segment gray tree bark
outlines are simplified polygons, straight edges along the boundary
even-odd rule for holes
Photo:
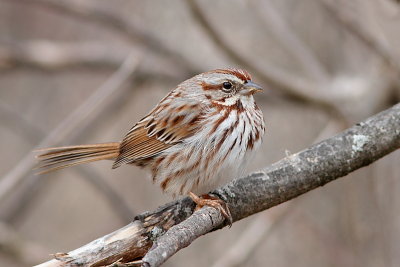
[[[399,148],[400,144],[400,103],[358,124],[335,136],[314,145],[300,152],[287,157],[260,171],[251,174],[244,178],[235,180],[223,187],[212,192],[226,201],[231,211],[234,222],[289,200],[334,180],[371,163]],[[193,213],[195,204],[188,198],[183,199],[169,203],[153,212],[147,212],[136,217],[132,223],[106,236],[100,238],[82,247],[68,253],[57,253],[54,259],[38,266],[102,266],[106,265],[123,266],[159,266],[179,250],[187,246],[198,237],[216,229],[226,226],[224,219],[214,208],[206,207]]]

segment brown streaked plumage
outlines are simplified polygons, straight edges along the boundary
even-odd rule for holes
[[[131,164],[150,169],[153,177],[153,182],[159,184],[162,190],[173,195],[189,194],[200,206],[206,203],[216,207],[221,204],[209,204],[214,200],[209,199],[203,203],[191,193],[204,194],[231,179],[243,174],[243,166],[260,144],[265,128],[262,113],[254,102],[253,94],[262,89],[252,82],[249,73],[243,70],[230,68],[211,71],[200,74],[181,83],[164,98],[160,102],[150,113],[132,127],[121,142],[51,148],[42,150],[38,158],[40,160],[39,169],[43,173],[89,162],[106,159],[114,160],[112,168],[116,168],[124,164]],[[224,215],[230,212],[219,208]]]

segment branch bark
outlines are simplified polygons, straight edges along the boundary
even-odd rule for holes
[[[332,181],[373,162],[399,148],[400,148],[400,103],[391,108],[376,115],[358,124],[335,136],[314,145],[300,152],[287,157],[258,172],[253,173],[244,178],[235,180],[223,187],[212,192],[226,201],[230,208],[234,222],[289,200]],[[209,232],[225,226],[223,217],[214,208],[206,207],[193,213],[194,205],[190,199],[185,198],[169,203],[153,212],[147,212],[137,216],[132,223],[110,234],[100,238],[82,247],[68,253],[56,254],[56,259],[44,263],[38,266],[100,266],[111,265],[117,262],[119,267],[133,260],[142,259],[138,264],[145,266],[159,266],[179,250],[187,246],[195,239]]]

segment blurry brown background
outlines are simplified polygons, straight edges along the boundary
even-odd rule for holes
[[[330,136],[359,121],[399,101],[400,45],[400,4],[395,0],[355,1],[304,0],[164,1],[129,1],[83,0],[79,1],[17,0],[0,0],[0,266],[27,266],[46,260],[51,253],[69,251],[127,224],[135,215],[146,210],[152,210],[171,199],[148,181],[146,172],[135,167],[125,166],[111,171],[111,162],[101,162],[40,176],[33,176],[32,167],[35,147],[44,146],[119,141],[129,128],[142,117],[175,85],[199,72],[229,66],[246,68],[267,91],[256,98],[264,114],[268,129],[263,144],[249,171],[258,169]],[[400,266],[400,152],[397,151],[369,167],[282,205],[234,224],[232,228],[218,231],[201,238],[169,260],[164,266]]]

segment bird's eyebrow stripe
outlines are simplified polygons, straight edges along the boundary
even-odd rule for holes
[[[230,68],[226,69],[218,69],[213,72],[225,74],[230,74],[236,76],[236,77],[244,82],[248,80],[251,80],[251,78],[250,74],[246,71],[241,69]]]

